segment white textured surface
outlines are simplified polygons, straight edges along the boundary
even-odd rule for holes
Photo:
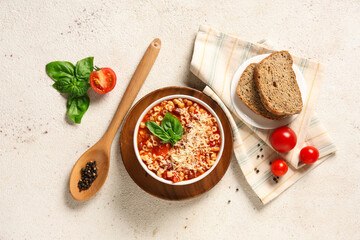
[[[0,0],[0,60],[2,67],[0,94],[0,239],[203,239],[360,239],[360,177],[360,114],[359,107],[360,1],[253,1],[130,1],[126,3],[119,1],[49,1]],[[326,64],[326,74],[317,108],[317,112],[340,147],[337,155],[320,166],[267,206],[262,207],[244,180],[237,163],[233,161],[222,181],[211,191],[193,200],[174,202],[159,200],[142,191],[130,178],[124,168],[119,151],[119,134],[115,138],[112,151],[110,172],[106,183],[96,197],[84,203],[75,202],[68,193],[68,178],[75,160],[103,134],[140,59],[150,41],[156,37],[162,38],[163,46],[158,59],[138,97],[161,87],[173,85],[201,88],[202,84],[189,72],[193,41],[199,24],[208,24],[224,32],[235,34],[247,40],[254,41],[264,38],[270,39],[278,46],[300,56],[312,57]],[[45,73],[45,64],[54,60],[76,61],[87,56],[95,56],[95,63],[100,66],[110,66],[117,72],[118,86],[107,96],[91,95],[91,104],[80,125],[70,125],[65,117],[65,99],[51,87],[52,81]]]

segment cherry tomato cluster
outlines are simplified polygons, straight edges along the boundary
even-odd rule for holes
[[[297,141],[297,137],[295,133],[291,128],[287,127],[281,127],[274,130],[270,138],[270,142],[272,146],[275,150],[279,152],[284,153],[291,151],[296,145]],[[305,146],[300,152],[299,158],[303,163],[307,164],[311,164],[317,161],[319,154],[318,150],[314,147],[310,146]],[[286,162],[282,159],[278,159],[273,161],[271,165],[271,170],[274,175],[279,177],[285,175],[288,170],[288,166]]]

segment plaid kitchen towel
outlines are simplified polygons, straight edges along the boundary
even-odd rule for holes
[[[195,40],[194,49],[190,70],[208,86],[203,91],[222,106],[232,125],[234,136],[234,153],[245,177],[252,188],[265,205],[294,183],[333,154],[336,150],[334,143],[327,132],[314,113],[315,104],[319,93],[323,72],[322,64],[305,59],[293,56],[294,62],[302,72],[307,86],[307,97],[301,113],[289,126],[296,132],[298,139],[296,147],[290,152],[286,154],[280,154],[272,149],[269,143],[270,130],[259,129],[248,125],[236,114],[231,100],[230,87],[232,79],[239,66],[248,59],[257,55],[274,52],[265,41],[254,44],[217,31],[206,26],[201,26]],[[306,145],[314,146],[319,150],[320,154],[319,160],[313,164],[304,166],[299,159],[299,151]],[[273,176],[270,169],[270,161],[280,157],[291,163],[287,174],[279,179]]]

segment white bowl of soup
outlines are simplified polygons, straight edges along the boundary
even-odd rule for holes
[[[209,107],[206,103],[197,98],[186,95],[170,95],[157,100],[148,106],[140,116],[135,126],[133,140],[134,149],[138,160],[146,172],[155,179],[161,182],[172,185],[185,185],[200,181],[213,171],[221,158],[224,147],[224,132],[220,120],[213,109]],[[151,121],[153,127],[155,123],[161,127],[164,117],[169,120],[168,112],[179,120],[177,127],[181,123],[182,131],[182,136],[176,138],[176,143],[173,141],[169,142],[167,138],[150,131],[151,127],[146,122]]]

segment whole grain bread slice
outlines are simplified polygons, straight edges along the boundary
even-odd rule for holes
[[[257,64],[253,63],[248,66],[244,71],[241,76],[238,84],[236,90],[238,96],[243,103],[255,113],[269,119],[274,120],[279,120],[284,118],[288,115],[279,116],[271,113],[264,107],[262,103],[259,95],[256,88],[256,85],[253,78],[255,69]]]
[[[261,101],[266,109],[272,113],[278,115],[293,115],[301,112],[303,104],[299,87],[296,80],[296,76],[292,68],[293,60],[288,51],[280,51],[272,54],[261,61],[257,66],[255,70],[255,76],[254,78]]]

